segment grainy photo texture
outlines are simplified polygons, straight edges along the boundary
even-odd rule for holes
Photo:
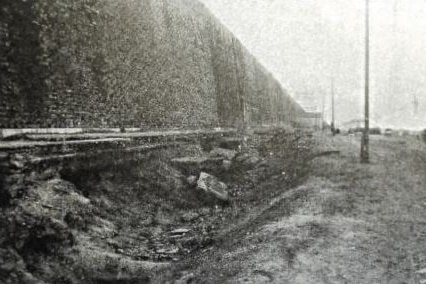
[[[29,0],[0,0],[0,283],[15,284],[272,283],[307,284],[326,283],[426,283],[426,0]]]

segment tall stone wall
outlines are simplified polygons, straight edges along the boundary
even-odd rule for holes
[[[0,9],[0,128],[57,127],[115,127],[168,128],[173,127],[192,128],[241,125],[244,120],[252,124],[261,124],[292,120],[302,110],[286,93],[279,84],[246,50],[237,39],[216,20],[203,5],[195,0],[84,0],[73,1],[53,0],[3,0]]]

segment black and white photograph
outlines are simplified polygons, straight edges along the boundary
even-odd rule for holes
[[[426,0],[0,0],[0,284],[258,284],[426,284]]]

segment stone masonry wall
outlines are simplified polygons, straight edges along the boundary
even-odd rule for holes
[[[301,109],[286,93],[279,84],[246,50],[237,39],[218,22],[203,5],[194,0],[83,0],[73,1],[51,0],[3,0],[0,9],[0,128],[103,127],[180,128],[205,128],[221,126],[239,126],[244,119],[252,124],[262,124],[280,121],[291,121]]]

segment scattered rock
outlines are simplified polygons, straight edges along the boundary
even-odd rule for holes
[[[71,211],[68,211],[64,217],[64,221],[72,228],[84,229],[86,227],[86,223],[82,216],[78,215]]]
[[[227,171],[229,171],[232,165],[232,162],[228,160],[224,160],[223,162],[223,166],[222,164],[224,170]]]
[[[175,246],[171,246],[167,248],[162,248],[157,250],[156,253],[160,254],[171,255],[179,253],[179,248]]]
[[[43,282],[37,279],[31,274],[27,272],[23,272],[25,273],[22,273],[22,283],[25,284],[43,284],[46,282]]]
[[[15,262],[7,262],[1,265],[0,266],[0,271],[3,270],[1,271],[9,272],[14,270],[16,265],[15,266]]]
[[[148,226],[152,225],[155,221],[153,216],[147,216],[145,219],[141,220],[140,225],[143,226]]]
[[[177,169],[173,167],[167,163],[161,161],[155,162],[151,164],[152,168],[144,171],[141,175],[151,179],[153,176],[157,176],[157,178],[162,179],[164,184],[163,186],[176,189],[180,189],[184,187],[184,182],[185,176]]]
[[[224,147],[219,147],[216,139],[209,144],[212,149],[205,153],[195,147],[193,151],[181,152],[177,149],[173,149],[173,155],[179,152],[184,158],[172,160],[181,170],[168,163],[171,154],[151,155],[144,156],[140,163],[133,162],[118,172],[115,167],[105,170],[101,167],[98,174],[85,175],[85,170],[62,171],[62,165],[39,164],[36,168],[26,167],[30,164],[26,158],[12,155],[5,157],[9,166],[9,158],[17,162],[15,168],[23,166],[25,168],[8,172],[10,184],[22,184],[29,189],[22,196],[23,188],[14,187],[9,197],[20,197],[18,205],[37,220],[37,225],[23,217],[13,222],[25,232],[25,237],[18,237],[14,244],[19,253],[41,254],[50,257],[64,248],[72,248],[70,259],[83,267],[84,274],[97,283],[140,283],[141,275],[153,275],[151,264],[147,261],[176,261],[190,252],[213,244],[215,235],[220,229],[221,224],[236,213],[249,211],[252,207],[245,207],[237,212],[219,205],[224,201],[229,202],[228,186],[219,179],[229,180],[232,186],[229,194],[240,193],[242,201],[250,193],[247,189],[255,186],[256,175],[263,176],[258,169],[262,164],[270,166],[269,150],[264,154],[259,147],[241,144],[241,139],[226,139]],[[22,277],[21,271],[11,268],[11,262],[16,267],[16,261],[3,260],[0,249],[0,270],[9,271]],[[240,178],[238,170],[241,165],[254,166],[255,171],[242,166],[242,173],[247,173],[248,179]],[[277,174],[287,176],[286,168],[280,169]],[[231,150],[243,145],[244,152]],[[184,228],[176,229],[176,219]],[[27,274],[28,282],[32,281],[31,274]],[[135,236],[129,237],[128,232],[134,232]],[[274,149],[274,157],[280,158]],[[195,281],[189,276],[187,282]],[[14,214],[11,216],[21,216],[24,214]],[[138,195],[133,194],[140,188]],[[0,164],[3,162],[0,152]],[[0,204],[2,198],[0,189]],[[51,221],[48,217],[56,219]],[[0,235],[2,231],[0,223]]]
[[[24,182],[25,175],[23,174],[11,174],[13,175],[9,175],[4,178],[4,182],[5,182],[10,185],[15,184],[23,184]]]
[[[25,186],[22,184],[13,184],[13,185],[5,187],[3,191],[0,195],[2,198],[9,199],[13,199],[22,194],[25,190]],[[2,203],[1,200],[0,203]]]
[[[239,155],[235,158],[235,161],[243,166],[248,167],[253,167],[257,165],[257,164],[261,162],[261,159],[255,154],[244,153]]]
[[[210,152],[210,156],[213,157],[222,157],[228,160],[232,160],[237,154],[237,151],[233,150],[226,149],[222,148],[215,148]]]
[[[426,268],[416,271],[417,274],[426,274]]]
[[[202,137],[200,140],[200,145],[202,150],[206,152],[210,152],[213,148],[215,144],[217,144],[214,138],[210,137]]]
[[[180,229],[176,229],[172,231],[171,230],[171,235],[183,235],[191,231],[189,229],[181,228]]]
[[[260,158],[255,156],[252,157],[250,157],[247,161],[246,159],[246,164],[249,166],[254,166],[260,162]]]
[[[227,190],[227,185],[224,183],[220,181],[215,177],[204,172],[201,172],[200,176],[197,183],[197,188],[209,194],[222,201],[227,202],[229,201],[229,198]]]
[[[46,180],[55,178],[58,174],[55,168],[49,168],[47,169],[38,175],[38,178],[41,180]]]
[[[225,138],[222,138],[220,142],[219,141],[219,146],[226,149],[237,150],[240,148],[241,143],[241,139],[240,138],[236,138],[229,137]]]
[[[169,224],[173,223],[173,218],[169,213],[164,211],[160,209],[161,210],[158,210],[153,220],[155,224],[165,225],[169,225]]]
[[[11,162],[10,160],[10,165],[15,169],[20,169],[24,168],[25,165],[23,161],[17,160],[12,160]]]
[[[201,215],[195,212],[187,212],[189,213],[184,213],[181,218],[182,220],[182,221],[186,222],[190,222],[195,220],[199,218],[200,216]]]
[[[185,284],[192,283],[194,279],[194,274],[192,273],[188,273],[190,274],[185,274],[174,282],[176,284]]]
[[[180,244],[181,244],[183,248],[185,248],[187,252],[189,252],[199,247],[200,243],[199,238],[195,237],[188,237],[186,238],[181,238],[180,240]]]
[[[197,177],[193,175],[189,176],[187,179],[187,183],[192,186],[196,185],[197,181]]]

